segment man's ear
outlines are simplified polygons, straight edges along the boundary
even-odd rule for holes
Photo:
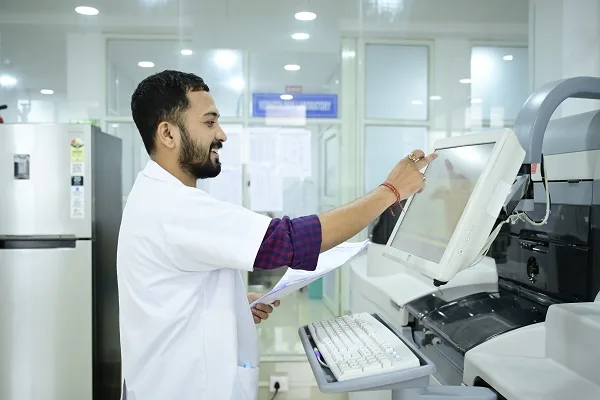
[[[174,126],[167,122],[163,121],[158,125],[157,130],[157,141],[169,149],[175,148],[174,130]]]

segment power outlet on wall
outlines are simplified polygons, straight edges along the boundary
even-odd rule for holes
[[[279,375],[272,375],[274,376],[270,376],[269,387],[269,391],[271,392],[275,392],[275,384],[279,382],[279,392],[288,392],[289,390],[289,383],[288,378],[287,376]]]

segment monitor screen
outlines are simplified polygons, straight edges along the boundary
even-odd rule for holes
[[[394,237],[391,243],[391,247],[436,263],[440,262],[450,240],[481,174],[486,166],[494,148],[495,142],[435,150],[439,157],[429,165],[425,173],[426,181],[426,186],[423,192],[415,195],[410,203]]]

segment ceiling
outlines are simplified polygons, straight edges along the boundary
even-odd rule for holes
[[[402,20],[410,19],[417,21],[451,21],[486,23],[494,23],[501,19],[517,22],[527,22],[527,13],[523,14],[528,8],[528,0],[228,0],[210,1],[188,0],[87,0],[82,2],[75,0],[3,0],[0,6],[0,11],[7,14],[17,14],[60,15],[73,17],[72,10],[77,6],[84,5],[93,6],[101,10],[98,20],[122,17],[159,17],[166,19],[175,17],[204,22],[209,18],[228,19],[242,16],[255,19],[279,17],[288,18],[298,11],[309,10],[317,13],[320,19],[330,20],[376,18],[377,4],[383,9],[396,9],[400,11],[398,17]]]
[[[205,50],[193,41],[165,40],[109,40],[107,48],[109,61],[114,63],[120,71],[135,82],[139,82],[150,73],[167,69],[176,69],[193,72],[205,78],[208,83],[227,82],[232,79],[244,76],[243,61],[243,52],[235,50]],[[253,91],[267,92],[272,91],[281,91],[285,88],[277,86],[278,81],[290,85],[303,85],[307,91],[317,91],[326,89],[325,85],[331,80],[339,79],[339,57],[337,52],[304,53],[297,51],[276,52],[266,51],[258,51],[248,54],[250,81]],[[151,61],[156,65],[150,69],[138,67],[138,61]],[[288,64],[298,64],[302,68],[298,71],[286,71],[283,67]],[[230,65],[219,66],[219,56],[231,58]],[[183,49],[194,50],[191,56],[183,56],[179,53]]]
[[[528,0],[404,0],[403,10],[393,17],[387,13],[379,14],[369,0],[86,0],[84,5],[96,6],[101,13],[94,17],[80,16],[72,10],[81,3],[76,0],[0,0],[0,72],[19,74],[21,84],[19,89],[37,92],[41,88],[53,88],[57,95],[66,92],[67,33],[72,32],[101,32],[111,34],[152,34],[152,39],[111,41],[107,47],[107,58],[135,83],[154,71],[169,68],[178,68],[199,73],[208,81],[223,82],[243,73],[243,69],[225,72],[215,69],[209,48],[241,49],[249,52],[252,91],[282,90],[285,85],[302,85],[313,90],[333,91],[339,68],[340,36],[412,37],[405,32],[410,28],[419,39],[427,38],[428,32],[438,29],[444,35],[467,31],[479,39],[485,39],[494,26],[502,26],[496,31],[511,33],[510,27],[519,26],[518,33],[527,32]],[[293,13],[309,9],[317,14],[317,20],[308,22],[295,21]],[[293,32],[308,32],[312,37],[306,41],[294,41],[290,37]],[[293,74],[281,68],[289,63],[299,63],[303,68]],[[138,68],[137,61],[150,60],[156,64],[153,70]],[[178,53],[183,47],[194,49],[194,56],[183,57]],[[396,4],[402,0],[379,0],[381,4]],[[462,28],[452,30],[450,26]]]

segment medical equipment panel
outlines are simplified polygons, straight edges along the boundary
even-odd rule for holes
[[[399,219],[394,232],[390,238],[384,254],[390,258],[431,278],[437,286],[445,284],[460,271],[481,260],[482,253],[521,164],[524,153],[514,133],[510,129],[438,140],[434,147],[439,156],[425,169],[426,189],[421,193],[416,194],[406,202],[405,211]]]
[[[514,129],[528,153],[520,173],[531,178],[526,195],[516,210],[526,211],[530,220],[519,219],[503,226],[488,255],[494,258],[498,272],[499,293],[471,295],[444,305],[430,294],[407,305],[413,321],[411,325],[413,339],[422,345],[421,349],[436,365],[435,378],[443,384],[463,383],[491,387],[499,394],[511,399],[549,398],[563,399],[566,393],[597,393],[600,388],[590,389],[592,382],[582,377],[591,370],[583,367],[587,361],[581,346],[589,339],[583,335],[584,327],[595,326],[596,314],[572,313],[573,318],[551,321],[551,311],[576,305],[561,304],[594,300],[600,288],[600,193],[599,178],[600,168],[600,110],[548,121],[558,105],[567,97],[600,98],[600,79],[583,77],[552,83],[532,95],[517,119]],[[562,356],[571,362],[578,360],[577,365],[566,368],[554,361],[545,362],[547,356],[557,360]],[[533,367],[516,374],[516,367],[528,362]],[[546,346],[546,339],[555,334],[561,335],[560,343],[556,340]],[[512,353],[500,360],[493,355]],[[551,373],[544,365],[554,368],[559,374]],[[587,303],[585,309],[590,310],[598,307]],[[507,368],[509,361],[514,362],[515,368]],[[560,391],[548,390],[560,386]],[[469,354],[473,358],[467,366]]]

